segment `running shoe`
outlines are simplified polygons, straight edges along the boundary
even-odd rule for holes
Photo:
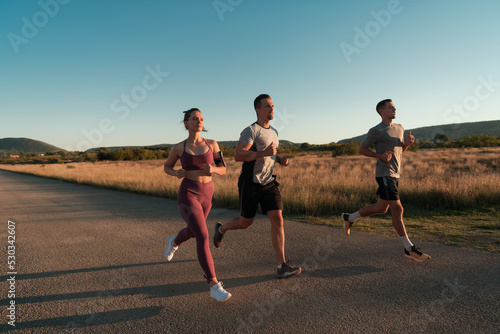
[[[167,247],[164,253],[164,256],[167,261],[171,261],[175,252],[178,248],[178,246],[174,247],[173,244],[175,237],[171,236],[170,235],[167,239]]]
[[[284,262],[281,267],[277,269],[277,278],[285,278],[296,275],[300,274],[302,271],[303,270],[299,267],[292,267],[288,265],[288,264]]]
[[[405,256],[408,258],[413,260],[417,262],[424,262],[430,259],[431,257],[428,255],[420,251],[416,246],[412,246],[411,250],[408,252],[405,248]]]
[[[219,222],[217,222],[215,226],[215,232],[213,237],[213,241],[216,248],[219,248],[223,238],[224,234],[220,232],[220,226],[222,226],[223,225]]]
[[[346,213],[342,213],[341,217],[342,225],[343,223],[343,228],[345,232],[349,237],[350,234],[350,229],[353,223],[349,221],[349,214]]]
[[[230,298],[232,295],[223,288],[223,284],[222,282],[218,282],[218,283],[211,287],[210,290],[210,296],[216,299],[217,301],[222,302]]]

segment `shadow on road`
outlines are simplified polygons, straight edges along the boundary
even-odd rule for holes
[[[16,275],[16,280],[35,279],[39,278],[54,277],[71,274],[91,272],[106,270],[114,270],[118,269],[140,267],[144,266],[159,265],[166,265],[168,262],[162,261],[160,262],[142,263],[121,265],[101,267],[87,268],[67,270],[46,272],[32,273],[24,274],[20,274]],[[199,261],[196,259],[189,260],[173,261],[171,262],[188,262]],[[11,276],[0,276],[0,281],[3,281],[9,278]]]
[[[354,276],[368,274],[383,271],[383,269],[373,267],[369,266],[346,266],[348,267],[331,268],[315,270],[309,273],[307,271],[303,274],[313,277],[332,278],[336,278],[348,276]]]
[[[201,293],[206,293],[208,289],[206,282],[198,281],[172,284],[125,288],[58,294],[40,296],[22,297],[16,299],[16,304],[39,303],[65,300],[88,299],[102,298],[106,299],[120,296],[133,295],[145,295],[151,298],[164,298]],[[305,280],[311,277],[336,278],[341,277],[363,275],[382,271],[382,269],[369,266],[353,266],[351,267],[346,267],[322,269],[305,271],[302,275],[292,279],[300,278]],[[226,286],[236,287],[250,285],[275,280],[276,278],[274,274],[265,275],[225,279]],[[0,305],[8,305],[9,299],[0,300]],[[107,267],[115,269],[134,265]],[[88,268],[91,269],[103,269],[101,268]],[[163,261],[155,264],[164,263]],[[85,271],[88,269],[79,269]],[[74,272],[73,270],[68,272]]]
[[[124,322],[124,321],[137,320],[158,315],[162,308],[158,306],[151,307],[145,307],[132,309],[86,314],[70,316],[52,318],[16,323],[15,329],[27,329],[47,327],[63,327],[69,331],[72,329],[79,328]],[[3,328],[1,331],[5,331]]]

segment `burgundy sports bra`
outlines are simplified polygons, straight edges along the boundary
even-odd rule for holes
[[[206,153],[199,155],[194,155],[190,154],[185,151],[186,141],[184,143],[184,150],[180,158],[181,164],[183,169],[187,171],[198,170],[202,170],[204,164],[212,165],[213,161],[213,154],[211,149],[205,139],[204,140],[209,149]]]

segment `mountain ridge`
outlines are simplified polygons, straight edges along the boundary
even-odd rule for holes
[[[475,134],[487,134],[495,136],[500,136],[500,119],[493,121],[489,121],[473,122],[428,126],[410,129],[406,129],[406,131],[411,131],[415,138],[420,141],[425,140],[432,141],[437,134],[444,134],[451,140],[460,139]],[[0,155],[17,154],[21,152],[28,154],[39,154],[48,152],[65,151],[65,150],[41,141],[28,138],[0,138]],[[140,147],[142,148],[169,147],[174,144],[156,144],[158,145],[138,146],[123,146],[105,147],[112,150],[119,149]],[[338,143],[344,143],[350,141],[362,142],[367,133],[351,138],[339,140]],[[235,147],[238,141],[218,141],[219,145],[229,147]],[[303,143],[296,143],[286,140],[280,140],[280,146],[297,146]],[[100,148],[92,148],[86,151],[95,151],[101,149]]]
[[[9,154],[18,154],[21,152],[28,154],[39,154],[49,152],[65,151],[65,150],[50,144],[37,140],[23,137],[21,138],[14,138],[11,137],[7,138],[0,138],[0,153]]]
[[[411,131],[413,136],[419,141],[426,140],[431,141],[439,134],[444,134],[451,140],[461,139],[470,135],[476,135],[483,134],[487,135],[500,136],[500,120],[494,121],[485,121],[477,122],[457,123],[422,127],[410,129],[405,129],[405,132]],[[345,143],[351,141],[362,142],[367,133],[351,138],[341,140],[337,143]]]

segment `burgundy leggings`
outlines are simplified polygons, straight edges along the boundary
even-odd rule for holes
[[[192,238],[196,238],[198,260],[205,274],[205,278],[210,282],[215,276],[215,272],[213,260],[209,246],[209,235],[207,227],[206,220],[212,205],[211,203],[214,190],[213,182],[202,183],[184,178],[179,189],[177,201],[181,215],[188,225],[180,231],[174,241],[178,245]]]

